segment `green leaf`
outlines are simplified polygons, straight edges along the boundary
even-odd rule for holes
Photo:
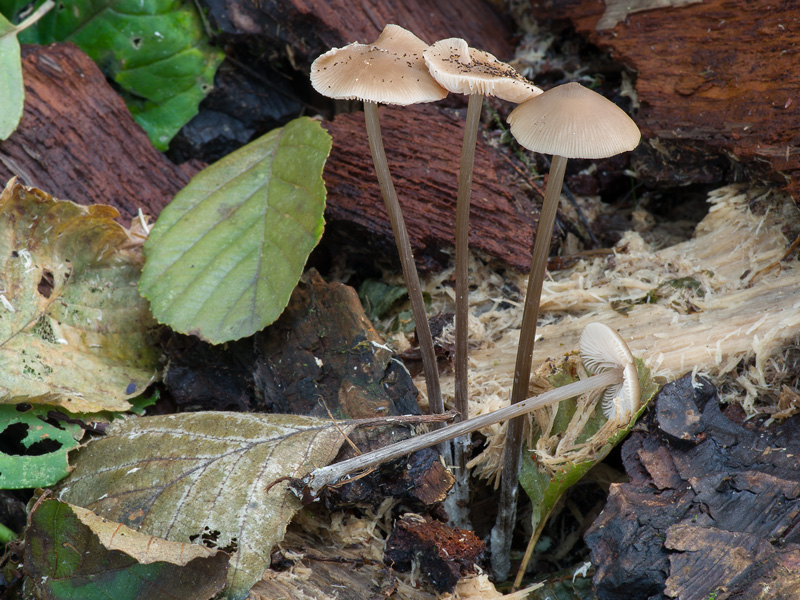
[[[45,500],[34,510],[25,538],[24,567],[36,591],[36,597],[51,600],[168,600],[176,598],[209,599],[224,587],[228,558],[223,552],[210,550],[201,546],[170,542],[138,533],[120,524],[103,519],[84,509],[54,500]]]
[[[358,293],[365,310],[368,314],[370,320],[374,322],[385,317],[396,303],[401,299],[407,299],[407,288],[404,286],[393,286],[386,284],[379,280],[371,279],[366,279],[359,288]]]
[[[270,324],[280,315],[301,275],[308,256],[320,239],[324,224],[325,190],[322,171],[331,147],[330,137],[316,121],[301,117],[239,149],[196,175],[161,213],[144,247],[146,261],[139,284],[141,293],[150,301],[154,317],[177,331],[196,335],[212,343],[221,343],[250,335]]]
[[[212,88],[214,75],[225,54],[210,46],[199,15],[192,2],[177,0],[62,0],[57,9],[42,18],[38,24],[20,35],[20,40],[27,43],[47,44],[58,41],[70,41],[76,44],[96,62],[107,76],[118,84],[134,117],[147,132],[154,145],[164,151],[175,133],[197,113],[199,103]],[[20,0],[0,0],[0,11],[13,20],[28,3]]]
[[[49,412],[55,409],[48,406],[0,405],[0,438],[3,449],[0,453],[0,489],[19,489],[51,486],[68,475],[70,469],[67,457],[68,451],[76,447],[83,435],[83,431],[79,425],[61,421],[57,426],[47,420]]]
[[[583,423],[583,428],[578,432],[571,431],[576,446],[581,447],[574,451],[565,451],[558,460],[546,465],[540,456],[538,464],[534,463],[531,450],[523,451],[520,472],[520,483],[532,502],[532,522],[534,535],[538,536],[540,529],[562,495],[595,465],[606,457],[613,447],[627,435],[658,390],[658,386],[653,379],[649,370],[640,359],[635,359],[639,377],[641,406],[626,425],[610,430],[602,428],[607,422],[598,403],[593,412]],[[546,435],[560,437],[570,428],[580,424],[582,415],[576,408],[576,400],[572,399],[559,404],[551,429]],[[549,379],[556,387],[577,380],[570,373],[569,366],[556,371]],[[540,431],[535,436],[536,441],[545,434]],[[569,360],[578,360],[576,356]]]
[[[197,412],[153,417],[133,418],[114,423],[105,437],[92,442],[75,455],[75,469],[57,492],[59,499],[91,509],[99,515],[148,534],[178,542],[202,542],[231,552],[226,598],[243,599],[269,565],[272,547],[282,540],[289,521],[302,504],[288,488],[288,478],[301,478],[317,467],[328,464],[336,455],[351,425],[345,425],[338,429],[328,420],[299,416],[209,412]]]
[[[139,241],[115,221],[119,212],[108,206],[80,206],[71,202],[56,200],[42,191],[21,185],[12,180],[0,196],[0,332],[0,403],[32,402],[59,405],[72,412],[90,412],[130,409],[127,397],[133,397],[156,377],[159,367],[159,354],[154,345],[154,323],[145,301],[137,294],[136,285],[142,260]]]
[[[138,415],[143,416],[147,408],[156,404],[160,397],[160,393],[158,389],[154,389],[150,395],[143,394],[135,398],[128,399],[131,406],[130,412]]]
[[[22,116],[24,100],[24,91],[19,43],[16,35],[17,29],[0,14],[0,81],[3,85],[0,85],[0,140],[5,140],[12,134],[17,127]]]

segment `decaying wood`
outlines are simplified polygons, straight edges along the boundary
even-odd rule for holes
[[[755,176],[768,178],[785,186],[795,199],[800,199],[800,142],[797,131],[800,79],[800,70],[796,69],[800,50],[800,7],[794,3],[765,0],[706,0],[698,3],[685,0],[640,0],[633,2],[584,0],[533,0],[534,15],[543,23],[573,25],[577,32],[637,73],[635,85],[641,107],[636,119],[648,145],[652,168],[639,169],[645,178],[663,178],[665,164],[676,184],[692,183],[705,174],[694,169],[697,161],[685,161],[686,155],[704,154],[702,163],[713,163],[715,157],[728,164],[723,176],[728,182],[736,180],[738,161]]]
[[[486,0],[461,0],[457,2],[441,2],[437,0],[366,0],[356,3],[346,0],[268,0],[261,2],[248,2],[241,0],[202,0],[213,30],[221,32],[223,39],[240,38],[247,35],[257,37],[260,44],[266,44],[300,62],[309,63],[320,54],[334,47],[340,47],[352,42],[368,43],[374,41],[386,24],[397,24],[411,31],[428,43],[448,37],[462,37],[472,45],[487,50],[502,59],[510,59],[514,52],[509,40],[513,33],[508,22],[503,20]]]
[[[40,188],[58,198],[84,204],[107,204],[119,209],[126,223],[141,208],[146,214],[157,215],[177,191],[187,184],[193,169],[184,172],[155,150],[145,133],[134,121],[120,96],[111,88],[94,62],[73,44],[65,43],[45,46],[23,46],[23,74],[26,91],[24,113],[17,131],[0,144],[0,182],[17,175],[22,183]]]
[[[389,497],[397,498],[420,511],[440,514],[439,503],[443,502],[454,482],[454,477],[444,464],[437,449],[428,448],[391,462],[387,462],[353,479],[327,489],[324,498],[326,506],[341,508],[356,506],[378,506]],[[351,437],[353,443],[364,453],[404,440],[410,434],[406,428],[384,427],[357,428]],[[351,458],[357,454],[350,446],[343,446],[336,460]]]
[[[395,528],[387,541],[384,562],[396,570],[409,571],[417,564],[423,577],[429,580],[437,592],[452,592],[460,579],[465,576],[476,572],[476,561],[485,550],[485,545],[472,531],[450,527],[446,524],[413,514],[407,514],[395,522]]]
[[[735,406],[722,414],[713,385],[701,378],[694,385],[690,374],[666,386],[660,393],[646,431],[636,431],[623,447],[623,458],[631,483],[613,484],[607,507],[585,536],[598,569],[593,580],[600,596],[609,600],[665,595],[678,598],[705,599],[724,589],[726,598],[746,600],[754,597],[774,599],[796,597],[800,588],[800,534],[796,525],[800,509],[800,468],[796,459],[800,449],[800,417],[795,416],[778,426],[743,420],[744,413]]]
[[[450,258],[441,252],[454,246],[457,179],[464,122],[463,114],[434,105],[417,105],[405,107],[381,107],[379,111],[386,154],[403,211],[416,260],[424,269],[440,269]],[[528,271],[534,231],[542,196],[539,188],[531,188],[507,158],[478,137],[475,159],[469,240],[471,248],[500,260],[520,271]],[[341,114],[325,125],[333,139],[333,149],[324,171],[328,192],[327,233],[357,240],[369,251],[379,250],[385,256],[395,255],[392,232],[379,191],[367,142],[363,113]]]
[[[326,418],[329,412],[339,418],[363,418],[401,414],[417,414],[416,392],[407,373],[392,357],[392,353],[369,321],[354,289],[341,283],[326,283],[316,271],[310,270],[303,275],[280,318],[266,330],[258,334],[255,344],[258,355],[255,367],[256,392],[269,412],[303,414]]]
[[[773,195],[763,189],[728,186],[709,195],[711,209],[690,240],[654,251],[638,233],[629,232],[616,247],[614,256],[583,261],[545,281],[542,299],[543,320],[533,359],[534,366],[577,348],[580,332],[589,322],[600,321],[620,332],[635,356],[642,357],[655,373],[671,380],[695,368],[715,379],[736,377],[738,387],[726,390],[752,414],[775,402],[777,391],[769,382],[795,371],[786,347],[795,345],[800,325],[797,291],[800,281],[800,263],[789,258],[777,269],[753,279],[753,273],[783,257],[789,242],[781,231],[797,226],[798,210],[783,194]],[[515,298],[504,293],[502,283],[491,284],[491,273],[474,279],[479,286],[470,297],[472,317],[483,326],[471,353],[470,388],[471,414],[481,414],[506,405],[512,384],[521,310],[511,303],[504,307],[498,300]],[[504,441],[503,428],[488,428],[486,449],[471,462],[480,476],[492,477],[496,472]],[[447,406],[453,390],[452,376],[443,374],[442,387]],[[445,291],[433,296],[436,307],[451,302]]]

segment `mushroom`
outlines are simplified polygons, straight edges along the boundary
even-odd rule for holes
[[[317,58],[311,65],[311,84],[320,94],[337,99],[357,99],[363,101],[367,134],[376,173],[396,242],[406,285],[411,303],[420,346],[430,408],[432,413],[440,413],[444,410],[433,343],[415,263],[401,210],[391,178],[383,146],[376,103],[404,105],[442,100],[448,92],[437,84],[426,69],[422,55],[428,45],[410,32],[396,25],[387,25],[373,44],[353,43],[342,48],[333,49]]]
[[[639,408],[640,390],[637,370],[632,353],[626,343],[614,329],[602,323],[596,322],[587,325],[582,332],[579,344],[582,361],[588,372],[598,374],[616,369],[622,369],[622,382],[608,386],[605,391],[602,406],[603,415],[610,421],[626,422]]]
[[[548,252],[566,165],[568,158],[602,159],[633,149],[639,144],[640,133],[636,125],[625,112],[601,95],[573,82],[553,88],[519,105],[508,117],[511,132],[519,143],[527,149],[553,155],[548,182],[538,225],[524,307],[511,398],[511,404],[524,400],[528,389],[540,299]],[[506,438],[501,493],[497,522],[492,531],[492,564],[495,576],[501,581],[507,576],[510,564],[508,555],[515,516],[520,452],[522,443],[523,420],[517,419],[509,423]]]
[[[456,254],[455,277],[456,308],[455,313],[455,406],[460,419],[468,419],[468,376],[467,372],[468,346],[468,253],[469,208],[476,140],[483,97],[490,94],[515,103],[523,102],[543,92],[533,85],[508,64],[498,61],[492,54],[469,47],[464,39],[450,38],[436,42],[423,52],[424,60],[433,78],[449,92],[467,94],[469,98],[459,174],[456,216]]]
[[[370,468],[411,453],[465,435],[501,421],[518,417],[537,409],[574,397],[606,388],[603,414],[607,414],[607,406],[618,407],[610,412],[610,419],[628,419],[640,407],[640,399],[638,375],[633,356],[623,340],[612,328],[600,323],[590,323],[584,330],[580,339],[581,358],[589,372],[597,373],[587,378],[556,388],[495,411],[389,445],[344,461],[316,469],[302,480],[313,496],[317,496],[323,487],[333,484],[347,475]]]

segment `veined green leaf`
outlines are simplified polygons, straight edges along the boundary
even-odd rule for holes
[[[220,343],[251,335],[274,321],[284,309],[301,275],[308,256],[320,239],[324,224],[325,191],[322,170],[331,147],[330,137],[318,123],[308,118],[300,118],[263,136],[222,159],[195,176],[161,213],[144,247],[146,260],[140,281],[140,291],[151,303],[152,312],[158,320],[179,332],[193,334],[213,343]]]

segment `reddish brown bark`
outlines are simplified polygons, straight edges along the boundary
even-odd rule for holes
[[[267,0],[260,3],[244,2],[240,0],[207,0],[212,18],[217,17],[224,34],[257,34],[282,52],[288,47],[295,58],[309,62],[324,51],[356,41],[368,43],[376,39],[385,25],[392,23],[408,29],[428,43],[448,37],[462,37],[472,45],[493,53],[503,60],[513,57],[513,48],[509,41],[512,33],[507,22],[503,21],[486,0],[460,0],[456,2],[442,2],[438,0],[322,0]]]
[[[654,9],[631,14],[610,29],[596,30],[610,1],[584,0],[534,1],[532,5],[536,16],[542,22],[571,23],[579,33],[637,73],[636,87],[642,106],[636,118],[646,139],[658,138],[690,151],[700,146],[706,155],[732,156],[757,176],[765,176],[785,184],[795,199],[800,198],[800,132],[797,127],[800,102],[800,71],[797,67],[800,50],[800,7],[795,2],[763,0],[709,0],[680,7]]]
[[[453,248],[454,240],[457,181],[464,121],[462,115],[433,105],[420,105],[407,107],[383,107],[379,109],[386,153],[417,261],[424,267],[433,268],[446,260],[441,255],[441,248]],[[529,187],[510,160],[478,137],[472,191],[470,246],[525,272],[529,269],[531,246],[541,200],[541,190]],[[334,121],[325,125],[333,138],[333,148],[324,173],[328,191],[328,208],[325,214],[330,228],[342,228],[357,232],[366,245],[387,250],[393,243],[392,231],[381,198],[369,152],[362,113],[338,115]]]
[[[61,199],[67,199],[83,204],[109,204],[120,210],[126,223],[141,208],[147,214],[156,215],[189,180],[189,176],[154,149],[145,133],[134,121],[120,96],[110,87],[96,65],[74,45],[66,43],[47,46],[24,46],[23,71],[26,93],[24,113],[17,131],[0,144],[0,179],[3,183],[16,174],[24,184],[36,186]]]

